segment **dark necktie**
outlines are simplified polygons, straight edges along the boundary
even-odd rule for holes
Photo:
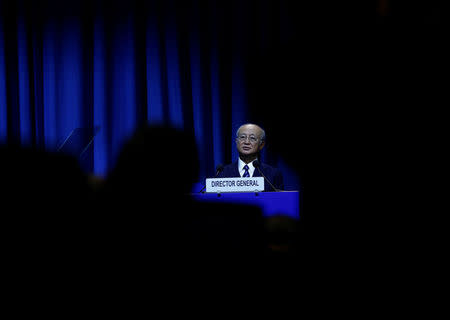
[[[249,170],[248,172],[249,168],[248,165],[246,165],[243,167],[245,171],[243,175],[243,177],[250,177]]]

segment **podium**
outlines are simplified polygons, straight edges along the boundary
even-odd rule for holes
[[[295,219],[300,219],[300,195],[298,191],[282,191],[280,192],[241,192],[231,193],[233,192],[225,193],[193,193],[192,196],[194,200],[203,202],[226,203],[253,205],[261,208],[264,216],[268,217],[279,214],[283,214]]]

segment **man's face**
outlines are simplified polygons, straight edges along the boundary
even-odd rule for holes
[[[238,135],[236,139],[236,143],[239,154],[244,155],[252,155],[257,153],[263,148],[264,144],[261,140],[261,136],[262,132],[260,128],[254,125],[244,125],[239,131]]]

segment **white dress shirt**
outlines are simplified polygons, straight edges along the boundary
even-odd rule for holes
[[[246,164],[246,163],[239,158],[238,163],[238,169],[241,177],[243,177],[243,175],[245,172],[244,167]],[[251,162],[246,165],[250,168],[248,169],[250,177],[253,177],[253,175],[255,168],[253,165],[253,162]]]

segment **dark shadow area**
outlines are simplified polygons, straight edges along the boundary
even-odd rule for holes
[[[197,259],[209,259],[215,257],[219,259],[233,259],[234,255],[244,258],[253,254],[263,255],[265,247],[264,238],[264,225],[262,215],[259,209],[248,206],[210,204],[193,202],[189,195],[193,184],[198,176],[197,150],[194,137],[181,130],[167,127],[141,127],[125,145],[120,154],[116,166],[107,179],[100,193],[99,204],[105,211],[104,220],[113,224],[109,230],[119,227],[125,231],[119,237],[121,242],[133,241],[133,245],[126,246],[127,255],[142,252],[149,252],[141,257],[149,262],[162,259],[156,258],[159,254],[166,255],[165,259],[175,259],[174,265],[178,265],[191,255],[196,257],[192,263]]]
[[[94,213],[92,209],[92,193],[86,177],[75,159],[64,155],[33,148],[23,148],[13,144],[0,146],[0,189],[2,204],[0,223],[2,242],[2,264],[4,287],[13,306],[26,300],[31,309],[37,305],[48,310],[53,310],[50,304],[63,304],[70,295],[72,299],[88,285],[91,271],[90,250],[92,239],[91,223]],[[27,312],[28,308],[19,308],[21,312]]]
[[[113,312],[115,304],[139,304],[132,312],[142,310],[141,300],[148,296],[149,291],[166,290],[174,286],[203,287],[202,297],[207,293],[223,294],[224,288],[240,285],[255,293],[258,287],[251,287],[250,282],[264,280],[264,286],[273,276],[280,277],[278,271],[283,269],[283,277],[295,275],[296,245],[292,236],[296,231],[296,221],[281,216],[265,220],[259,208],[245,205],[192,202],[189,192],[198,175],[197,151],[194,137],[181,130],[167,127],[140,127],[124,146],[114,169],[107,178],[93,187],[75,159],[63,154],[15,146],[2,146],[0,150],[1,186],[4,208],[1,215],[4,250],[3,255],[12,290],[29,290],[37,302],[48,299],[59,305],[52,310],[74,309],[74,314],[84,313],[87,308],[107,308],[107,313]],[[51,308],[48,304],[42,303],[39,309]],[[192,297],[184,297],[182,301],[191,301]]]
[[[376,80],[374,101],[383,117],[383,134],[379,144],[381,151],[376,159],[381,159],[384,180],[390,182],[384,184],[383,189],[388,201],[381,202],[377,208],[383,209],[384,217],[390,218],[379,220],[383,230],[383,237],[377,237],[378,252],[393,266],[389,275],[400,274],[401,283],[409,288],[409,275],[417,273],[426,274],[425,269],[415,270],[416,266],[430,265],[440,265],[444,231],[440,209],[443,189],[442,184],[445,174],[445,152],[447,120],[446,107],[449,102],[447,83],[449,50],[445,40],[448,36],[449,12],[448,5],[442,1],[378,1],[387,4],[377,9],[376,37],[374,43],[375,78]],[[430,274],[437,274],[434,269]]]
[[[348,26],[344,20],[348,17],[337,11],[327,16],[326,7],[320,26],[314,23],[315,16],[293,22],[294,41],[278,41],[267,50],[251,52],[247,60],[247,83],[251,113],[271,135],[271,145],[299,175],[304,191],[304,201],[299,230],[300,255],[310,267],[311,274],[335,275],[340,271],[346,272],[364,263],[364,254],[370,255],[369,261],[375,261],[372,254],[381,252],[394,261],[400,261],[399,256],[414,256],[418,241],[410,227],[422,219],[425,212],[429,213],[430,202],[424,204],[425,194],[436,192],[435,183],[429,183],[432,176],[439,176],[443,157],[445,109],[449,99],[445,87],[448,65],[448,51],[445,40],[447,35],[448,11],[441,2],[434,1],[428,2],[390,1],[393,6],[391,11],[383,17],[379,16],[374,28],[369,29],[349,21]],[[404,234],[411,241],[407,246],[402,239]],[[293,3],[292,16],[297,12]]]
[[[130,272],[129,277],[139,279],[143,277],[154,283],[167,282],[191,282],[194,278],[196,285],[218,284],[210,290],[219,290],[225,279],[242,277],[248,265],[261,267],[249,273],[254,276],[263,270],[267,271],[268,263],[278,263],[285,265],[289,259],[293,262],[295,249],[291,247],[288,252],[280,251],[275,255],[270,247],[269,229],[259,208],[246,205],[193,202],[189,194],[193,184],[198,178],[198,156],[194,136],[182,130],[163,126],[145,126],[138,129],[123,147],[114,168],[99,191],[96,205],[101,227],[99,243],[101,247],[102,262],[112,267],[100,276],[108,278],[110,272],[116,275]],[[149,270],[154,274],[165,275],[161,279],[149,277]],[[286,255],[286,260],[278,259]]]

